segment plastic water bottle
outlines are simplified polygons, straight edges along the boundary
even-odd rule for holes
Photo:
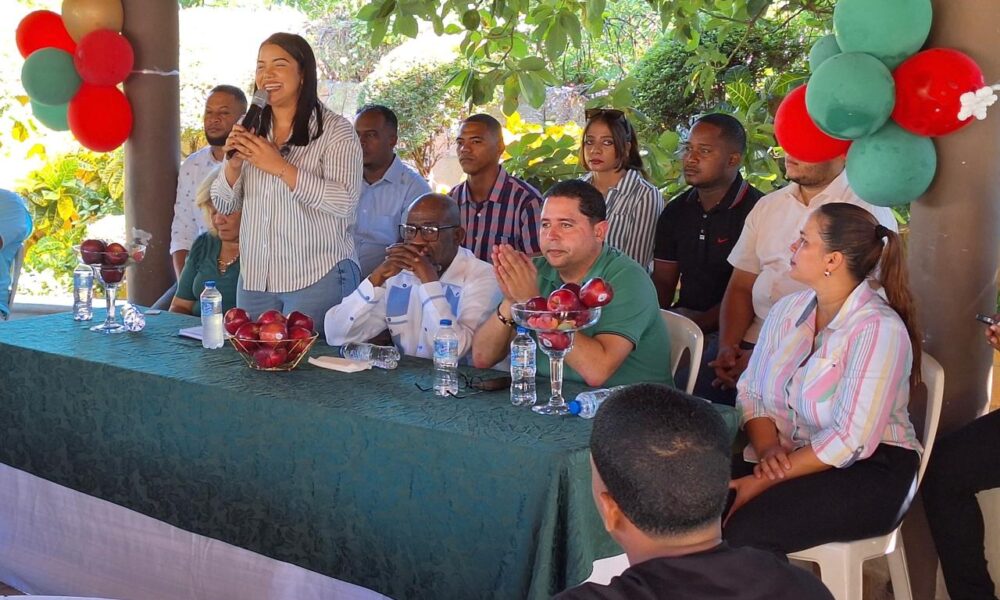
[[[124,327],[130,332],[138,332],[143,330],[146,323],[144,314],[135,306],[129,303],[124,303],[121,309]]]
[[[340,351],[342,357],[353,360],[367,361],[371,361],[374,366],[387,370],[391,370],[397,368],[400,357],[399,351],[395,347],[389,346],[379,346],[368,343],[360,343],[352,342],[342,345]]]
[[[80,263],[75,269],[73,273],[73,318],[77,321],[87,321],[91,320],[93,315],[92,308],[93,290],[94,276],[93,269],[88,265]]]
[[[609,389],[600,389],[589,391],[579,393],[574,400],[568,402],[567,407],[570,413],[588,419],[593,418],[602,403],[614,392],[626,386],[617,386]]]
[[[515,406],[530,406],[535,404],[537,400],[536,391],[536,344],[526,328],[518,326],[516,336],[512,341],[510,347],[510,364],[511,382],[510,395],[511,403]]]
[[[205,287],[200,297],[202,332],[202,344],[204,348],[211,349],[221,348],[224,344],[225,340],[221,293],[215,286],[215,281],[205,281]]]
[[[434,339],[434,351],[433,355],[434,369],[434,390],[436,395],[440,396],[457,395],[459,391],[457,366],[458,362],[458,349],[459,341],[457,333],[452,327],[452,321],[448,319],[441,319],[439,328]]]

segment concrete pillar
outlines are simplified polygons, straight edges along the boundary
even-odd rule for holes
[[[179,78],[176,74],[179,63],[179,6],[177,0],[123,0],[125,18],[124,33],[132,43],[135,51],[135,69],[175,74],[134,73],[125,84],[125,92],[131,103],[134,115],[134,128],[125,148],[125,207],[126,225],[129,231],[134,227],[147,231],[153,236],[144,261],[128,272],[128,293],[130,301],[149,306],[175,281],[169,253],[170,233],[180,156]]]
[[[995,106],[987,120],[974,123],[957,133],[935,140],[939,162],[936,180],[926,195],[912,206],[911,233],[909,239],[909,267],[925,337],[925,351],[937,358],[946,371],[945,401],[938,434],[946,434],[973,419],[986,407],[993,350],[985,343],[984,326],[973,319],[976,313],[993,313],[997,297],[996,279],[1000,258],[1000,112]],[[965,52],[980,64],[989,85],[1000,81],[1000,54],[995,43],[1000,36],[1000,11],[995,0],[933,0],[934,18],[929,47],[950,47]],[[919,506],[908,516],[904,534],[916,599],[933,599],[936,559],[922,510]]]

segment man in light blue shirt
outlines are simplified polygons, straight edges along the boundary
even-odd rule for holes
[[[386,259],[386,247],[398,241],[398,228],[402,221],[403,212],[413,200],[431,191],[428,184],[414,168],[404,165],[394,151],[397,141],[398,119],[393,111],[382,105],[366,105],[357,112],[355,123],[355,129],[363,149],[363,176],[362,191],[357,210],[357,222],[355,232],[355,241],[362,278],[366,277]]]
[[[0,189],[0,317],[6,319],[9,314],[8,298],[11,281],[11,267],[22,244],[31,234],[33,226],[32,220],[24,201],[20,196],[12,192]]]

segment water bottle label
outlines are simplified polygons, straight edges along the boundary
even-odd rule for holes
[[[217,312],[215,304],[212,300],[201,300],[201,314],[205,316],[213,315]]]

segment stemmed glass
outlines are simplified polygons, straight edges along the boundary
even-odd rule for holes
[[[528,310],[522,302],[512,305],[512,316],[517,324],[535,332],[539,347],[549,357],[550,366],[551,396],[547,405],[533,406],[532,410],[540,414],[551,415],[563,415],[569,413],[562,391],[564,358],[573,348],[575,332],[592,326],[599,320],[602,308],[594,308],[570,311]]]
[[[119,286],[124,282],[125,274],[127,267],[141,262],[144,257],[146,246],[140,243],[133,243],[127,247],[127,257],[122,257],[121,253],[103,252],[91,252],[90,255],[99,255],[101,259],[100,264],[94,263],[90,264],[94,273],[95,279],[99,279],[104,286],[107,311],[107,315],[104,323],[90,327],[91,331],[107,334],[115,334],[127,331],[126,327],[117,320],[116,300]]]

